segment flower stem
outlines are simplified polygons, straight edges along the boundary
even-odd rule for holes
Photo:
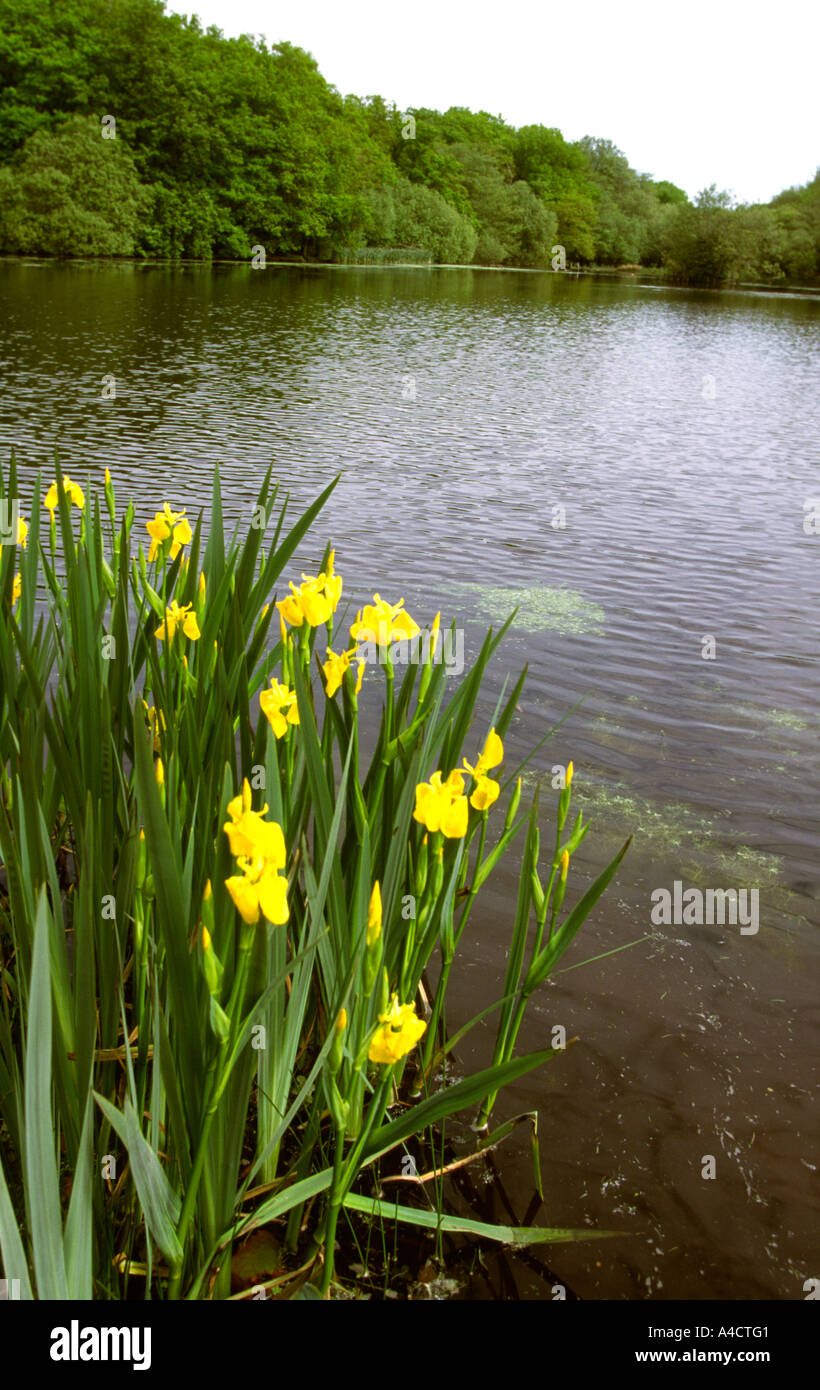
[[[183,1254],[177,1265],[172,1268],[168,1289],[168,1301],[179,1298],[184,1261],[186,1237],[194,1212],[212,1125],[232,1066],[235,1041],[238,1035],[242,1001],[248,974],[254,929],[243,928],[240,944],[240,956],[227,1009],[231,1022],[230,1036],[214,1055],[210,1063],[206,1087],[206,1101],[196,1154],[187,1187],[177,1229],[177,1237]]]

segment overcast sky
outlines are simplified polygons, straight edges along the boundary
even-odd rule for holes
[[[500,115],[513,126],[535,123],[558,127],[569,141],[587,134],[613,140],[637,170],[678,183],[691,196],[712,183],[744,202],[766,201],[785,187],[810,181],[820,161],[818,57],[820,2],[812,0],[638,0],[588,0],[581,6],[550,5],[543,0],[515,0],[483,5],[478,0],[320,0],[277,6],[265,0],[193,0],[167,7],[218,26],[226,35],[263,34],[269,44],[286,40],[313,54],[324,77],[343,94],[381,95],[401,108],[463,106]]]

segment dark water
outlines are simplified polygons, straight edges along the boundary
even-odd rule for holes
[[[0,451],[15,449],[26,479],[41,467],[50,482],[55,443],[71,476],[99,478],[108,464],[121,495],[133,489],[145,519],[164,501],[207,510],[213,462],[221,466],[228,519],[243,522],[269,461],[301,507],[338,471],[343,477],[303,558],[307,566],[332,538],[349,599],[403,596],[416,619],[460,617],[469,661],[486,626],[520,604],[520,617],[500,656],[486,714],[505,674],[529,662],[530,676],[508,747],[520,754],[585,697],[534,763],[537,774],[574,758],[576,799],[594,825],[572,868],[581,889],[630,832],[636,837],[621,872],[565,962],[569,965],[649,934],[629,951],[558,977],[539,994],[521,1039],[525,1049],[549,1043],[554,1024],[579,1040],[546,1070],[512,1088],[499,1114],[539,1108],[546,1202],[539,1223],[619,1228],[624,1239],[538,1252],[475,1284],[478,1292],[548,1298],[556,1280],[581,1297],[804,1298],[803,1281],[820,1273],[815,1095],[818,1049],[820,537],[804,527],[809,499],[820,501],[820,302],[788,294],[687,292],[586,277],[459,270],[169,269],[0,262]],[[516,865],[511,862],[478,917],[450,1006],[458,1023],[500,994]],[[679,880],[686,886],[758,889],[759,932],[710,925],[652,927],[650,894]],[[495,1158],[500,1177],[483,1185],[488,1216],[523,1220],[533,1189],[526,1146],[511,1144]],[[468,1067],[485,1061],[492,1036],[477,1029],[461,1055]],[[701,1177],[706,1154],[715,1157],[715,1179]],[[104,376],[115,378],[116,399],[103,399]]]

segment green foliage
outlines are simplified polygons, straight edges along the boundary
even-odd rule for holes
[[[775,214],[781,234],[780,263],[785,275],[792,279],[813,281],[820,277],[820,167],[811,181],[804,186],[786,190],[771,201],[771,207]]]
[[[820,275],[820,238],[813,234],[811,221],[802,208],[792,203],[775,204],[772,209],[780,236],[778,259],[784,275],[792,280],[810,280]]]
[[[433,189],[401,179],[393,191],[395,240],[398,245],[417,246],[429,252],[434,262],[448,264],[472,262],[477,240],[477,236],[471,221]]]
[[[689,202],[685,191],[667,180],[653,181],[652,189],[658,202],[662,205],[672,205]]]
[[[644,261],[649,232],[658,204],[651,180],[637,174],[629,165],[625,156],[609,141],[585,137],[580,143],[589,160],[593,178],[599,190],[599,204],[594,236],[596,260],[604,264],[639,263]]]
[[[470,205],[459,164],[443,134],[440,113],[422,108],[411,111],[415,124],[413,138],[400,138],[394,147],[393,156],[396,167],[405,178],[433,190],[465,216],[470,214]]]
[[[717,194],[713,188],[700,194],[695,206],[685,205],[676,208],[665,229],[663,248],[663,262],[674,282],[708,287],[716,287],[736,277],[739,267],[738,247],[727,194]]]
[[[244,259],[260,244],[271,258],[348,259],[352,248],[393,252],[404,243],[436,261],[534,267],[549,267],[554,243],[564,246],[569,262],[603,265],[633,263],[666,267],[673,278],[716,285],[736,275],[812,280],[820,270],[820,201],[817,178],[803,189],[785,190],[771,205],[776,221],[734,210],[725,237],[716,219],[692,218],[684,190],[633,170],[622,152],[606,139],[565,140],[558,129],[533,124],[515,130],[498,115],[458,107],[401,111],[378,95],[343,97],[324,80],[312,56],[285,42],[270,47],[251,37],[227,38],[217,29],[166,11],[162,0],[67,0],[0,0],[0,250],[59,255],[136,254],[145,256]],[[117,140],[93,142],[103,114],[117,118]]]
[[[558,219],[558,242],[563,245],[570,260],[591,262],[595,260],[596,248],[594,236],[598,213],[597,205],[594,199],[583,194],[569,193],[557,199],[554,204],[556,215]]]
[[[454,144],[452,150],[461,167],[464,181],[477,222],[478,240],[474,255],[478,265],[509,264],[535,268],[548,266],[557,230],[557,218],[539,199],[529,185],[522,180],[514,181],[512,162],[500,145],[491,152],[469,144]]]
[[[514,158],[516,177],[526,180],[540,197],[553,201],[564,196],[579,194],[595,200],[595,192],[591,178],[591,168],[586,152],[578,146],[567,142],[558,130],[537,125],[519,128],[515,135]]]
[[[781,194],[772,204],[735,207],[729,194],[710,187],[699,194],[695,205],[667,206],[659,238],[662,262],[672,279],[680,283],[715,287],[740,280],[800,280],[811,283],[820,269],[820,201],[817,178],[804,189]]]
[[[133,254],[141,220],[152,202],[149,193],[140,184],[131,154],[120,139],[103,139],[100,122],[74,115],[60,124],[53,133],[41,128],[31,135],[10,165],[0,168],[0,248],[5,252],[59,256],[77,255],[100,256]]]
[[[104,7],[91,0],[63,0],[57,9],[19,0],[0,0],[0,159],[10,159],[24,137],[39,126],[51,127],[71,112],[115,115],[118,144],[131,147],[141,181],[155,193],[152,205],[144,211],[136,248],[154,256],[245,257],[258,242],[271,254],[315,255],[347,240],[365,218],[364,190],[389,175],[389,157],[371,137],[364,115],[327,85],[309,54],[284,42],[269,50],[246,37],[226,40],[216,29],[202,30],[197,21],[166,13],[160,0],[116,0]],[[62,239],[72,249],[72,230],[68,227]]]

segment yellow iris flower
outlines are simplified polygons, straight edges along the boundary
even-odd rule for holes
[[[326,623],[332,615],[334,608],[332,597],[326,593],[320,579],[305,578],[298,592],[300,605],[305,619],[309,626],[317,627]]]
[[[399,1005],[397,995],[393,993],[390,1009],[379,1016],[379,1025],[370,1044],[368,1056],[371,1062],[391,1065],[410,1052],[425,1032],[427,1026],[424,1021],[417,1018],[413,1004]]]
[[[299,725],[299,716],[296,692],[279,683],[275,678],[271,678],[271,689],[262,692],[260,696],[260,707],[272,726],[275,737],[279,740],[287,731],[288,724]]]
[[[276,868],[284,868],[286,860],[286,849],[282,828],[276,823],[263,820],[269,808],[264,806],[261,812],[251,811],[252,794],[248,781],[244,779],[242,792],[229,802],[227,810],[231,820],[223,825],[223,829],[228,837],[231,853],[236,857],[242,856],[251,859],[259,855],[273,862]]]
[[[299,594],[294,585],[290,586],[295,592],[277,603],[281,618],[292,626],[301,627],[304,617]]]
[[[263,820],[268,805],[260,812],[251,811],[251,788],[245,778],[242,792],[227,805],[231,820],[223,826],[241,873],[229,877],[225,883],[236,907],[246,924],[255,925],[263,914],[273,925],[288,922],[289,912],[286,895],[287,881],[279,872],[286,864],[286,848],[281,825]]]
[[[373,641],[381,648],[386,648],[395,642],[412,638],[420,632],[419,626],[403,607],[403,598],[396,604],[389,604],[376,593],[372,604],[365,605],[364,609],[360,610],[350,630],[352,639],[357,642]]]
[[[343,678],[351,663],[351,658],[356,654],[356,647],[347,652],[336,655],[331,649],[327,649],[327,660],[321,666],[326,679],[326,692],[328,699],[333,698],[343,683]],[[364,672],[365,662],[361,659],[358,663],[358,674],[354,693],[358,695],[361,688]]]
[[[237,863],[243,874],[227,878],[225,884],[236,907],[246,924],[255,926],[262,914],[271,924],[280,925],[286,923],[290,917],[287,899],[287,879],[277,872],[277,867],[273,860],[263,855],[253,857],[238,856]]]
[[[489,733],[482,752],[475,767],[471,766],[466,759],[463,760],[465,769],[474,777],[476,785],[470,797],[470,803],[476,810],[483,811],[489,809],[497,799],[500,793],[499,783],[486,775],[487,771],[499,765],[503,760],[504,754],[503,743],[493,727]]]
[[[500,787],[499,783],[487,777],[477,778],[477,784],[470,797],[470,804],[477,810],[481,812],[489,809],[497,799],[500,794]]]
[[[192,604],[181,606],[174,599],[170,606],[166,608],[165,619],[155,631],[155,636],[161,640],[173,641],[179,628],[181,628],[185,636],[195,641],[199,639],[201,635],[196,616],[191,610]]]
[[[416,804],[414,812],[414,819],[425,826],[429,832],[441,831],[447,838],[462,838],[466,832],[469,812],[467,798],[463,795],[464,779],[461,771],[455,770],[449,774],[446,782],[442,781],[441,771],[434,772],[429,782],[418,784],[416,788]]]
[[[81,488],[66,475],[63,479],[63,492],[68,495],[69,502],[81,509],[85,507],[85,499]],[[43,505],[52,512],[52,520],[58,504],[58,493],[56,479],[51,485],[44,499]]]
[[[16,604],[21,595],[22,583],[20,572],[18,572],[14,577],[13,581],[12,598],[12,607]]]
[[[332,606],[334,613],[340,599],[343,587],[343,578],[335,573],[335,551],[331,551],[328,558],[327,571],[322,571],[318,577],[302,575],[303,582],[312,588],[322,591]]]
[[[170,560],[175,559],[183,545],[189,544],[192,538],[191,528],[185,517],[185,511],[173,512],[166,501],[163,512],[157,512],[153,521],[146,523],[146,528],[152,538],[152,542],[149,553],[149,562],[153,561],[161,546],[171,536]]]
[[[316,577],[302,574],[303,582],[299,588],[290,582],[291,594],[276,604],[282,618],[292,626],[301,627],[305,621],[313,628],[327,623],[337,607],[343,586],[342,577],[335,574],[334,565],[335,552],[331,551],[327,569]]]

